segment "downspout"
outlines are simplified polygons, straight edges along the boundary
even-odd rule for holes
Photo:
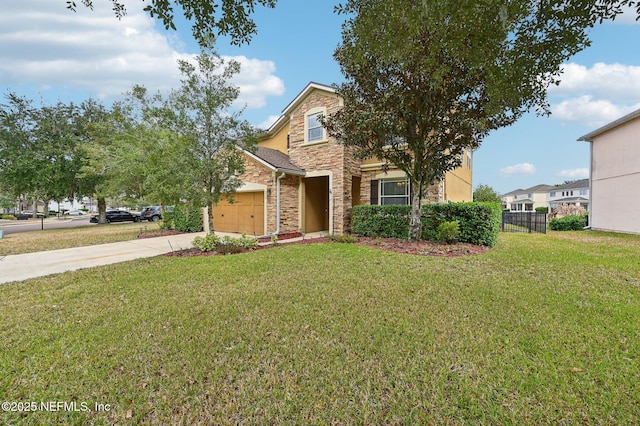
[[[281,204],[281,179],[285,177],[286,173],[283,172],[276,180],[276,229],[274,235],[278,235],[280,232]]]

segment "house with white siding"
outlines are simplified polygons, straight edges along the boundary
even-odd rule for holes
[[[575,206],[584,208],[585,210],[589,210],[589,179],[582,179],[562,185],[550,189],[547,200],[550,211],[563,205]]]

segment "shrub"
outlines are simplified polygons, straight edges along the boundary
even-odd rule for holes
[[[351,235],[330,235],[326,238],[330,241],[338,243],[351,244],[357,242],[357,238]]]
[[[0,214],[0,219],[11,220],[16,220],[16,216],[15,216],[11,214],[2,214],[1,216]]]
[[[449,244],[458,241],[459,233],[460,229],[458,221],[447,221],[440,224],[437,229],[437,237],[438,241],[449,243]]]
[[[422,209],[422,223],[423,227],[422,238],[434,241],[438,240],[438,226],[444,222],[458,221],[459,227],[459,241],[478,245],[493,246],[497,241],[501,220],[501,206],[495,203],[473,202],[464,202],[460,203],[425,204]],[[359,205],[354,207],[352,211],[352,232],[358,235],[374,237],[407,238],[410,210],[412,206],[400,206],[396,205],[378,206]]]
[[[536,207],[535,210],[536,212],[541,213],[549,213],[549,208],[547,207]]]
[[[370,237],[408,238],[409,217],[411,206],[401,205],[387,205],[383,206],[373,205],[359,205],[353,207],[351,227],[353,233],[358,235]]]
[[[451,221],[458,221],[460,229],[458,241],[467,243],[492,247],[496,244],[500,228],[502,207],[497,204],[480,202],[457,202],[453,203],[447,203],[427,204],[423,206],[423,231],[422,235],[423,239],[438,240],[438,227],[441,223]]]
[[[217,247],[220,243],[220,238],[214,234],[208,234],[204,237],[195,237],[193,241],[193,245],[199,249],[204,252],[215,251]]]
[[[551,230],[558,231],[581,230],[586,226],[586,220],[587,220],[585,215],[577,215],[575,216],[565,216],[561,218],[555,218],[550,221],[549,226]]]
[[[175,229],[174,214],[173,212],[166,212],[166,210],[163,214],[163,219],[159,226],[161,230],[162,229]]]
[[[203,230],[201,209],[197,207],[191,206],[179,205],[175,207],[173,215],[173,225],[176,230],[183,232],[199,232]]]
[[[229,236],[219,237],[214,234],[209,234],[204,237],[195,237],[192,244],[204,252],[214,251],[221,254],[239,253],[244,249],[255,249],[258,245],[258,240],[254,237],[243,235],[239,238],[233,238]]]

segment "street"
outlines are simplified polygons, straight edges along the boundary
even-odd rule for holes
[[[65,218],[57,219],[59,218],[34,219],[24,220],[0,221],[0,230],[4,231],[5,236],[6,235],[14,233],[34,231],[45,229],[72,228],[89,225],[89,215],[83,217]]]

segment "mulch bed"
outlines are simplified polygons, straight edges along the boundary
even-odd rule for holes
[[[394,251],[398,253],[429,256],[452,257],[482,254],[488,251],[487,247],[464,243],[450,244],[441,244],[428,241],[411,242],[402,239],[386,238],[357,237],[355,244],[385,250]],[[218,255],[214,252],[203,252],[196,248],[181,250],[168,253],[164,256],[186,257]],[[327,238],[311,238],[303,240],[290,242],[286,244],[298,244],[327,243],[331,240]],[[255,250],[270,248],[272,244],[260,246]],[[253,250],[242,250],[241,253],[251,251]],[[285,239],[279,237],[279,241]]]
[[[144,231],[137,235],[138,240],[139,239],[159,237],[173,235],[182,234],[183,232],[175,230],[169,229],[158,229],[160,230]]]

